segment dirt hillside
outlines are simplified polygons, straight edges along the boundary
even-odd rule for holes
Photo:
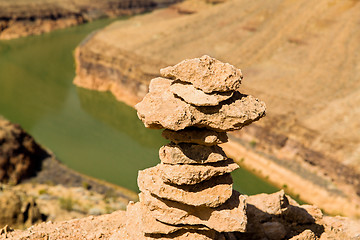
[[[267,104],[267,118],[243,131],[232,135],[232,142],[247,148],[277,164],[274,171],[284,167],[292,171],[274,178],[266,165],[252,164],[259,174],[274,182],[287,182],[293,175],[297,175],[328,192],[327,200],[333,199],[335,195],[349,200],[355,206],[360,204],[360,109],[360,2],[352,0],[321,0],[317,2],[284,0],[265,1],[241,0],[233,1],[229,0],[222,4],[207,3],[210,1],[188,1],[182,4],[124,21],[116,22],[83,42],[76,51],[77,73],[75,84],[92,89],[112,91],[117,98],[132,105],[141,99],[147,91],[148,83],[152,77],[159,75],[158,69],[178,62],[184,59],[196,57],[206,54],[243,69],[244,79],[240,91],[257,96]],[[280,183],[285,187],[294,192],[307,201],[317,203],[311,198],[319,191],[310,189],[306,192],[296,192],[295,185]],[[356,215],[351,209],[347,214]],[[336,213],[336,206],[331,211]],[[298,183],[307,186],[304,182]]]

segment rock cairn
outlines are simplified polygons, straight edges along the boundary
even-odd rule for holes
[[[237,130],[261,118],[265,113],[265,104],[252,96],[242,94],[238,91],[242,78],[242,74],[240,70],[229,64],[221,62],[208,56],[204,56],[200,58],[185,60],[174,66],[161,69],[161,77],[156,78],[151,81],[148,93],[141,102],[136,105],[139,117],[144,123],[146,127],[156,129],[165,129],[162,136],[172,142],[160,148],[159,154],[161,163],[156,166],[139,172],[138,179],[140,202],[128,204],[126,232],[128,239],[224,239],[232,232],[245,232],[247,224],[245,196],[232,189],[232,179],[230,173],[239,167],[233,160],[228,158],[218,144],[228,142],[226,131]]]

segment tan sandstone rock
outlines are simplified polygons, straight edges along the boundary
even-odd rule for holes
[[[160,240],[171,239],[183,240],[188,239],[192,239],[213,240],[220,236],[219,234],[212,230],[181,230],[181,227],[180,227],[174,231],[173,227],[168,228],[163,224],[159,222],[152,228],[155,229],[162,230],[172,232],[168,234],[149,234],[144,232],[143,227],[144,217],[147,218],[147,216],[141,214],[142,210],[139,203],[130,203],[129,208],[126,215],[127,219],[126,224],[126,230],[121,230],[111,236],[111,239],[138,240],[147,240],[156,239]],[[222,239],[221,237],[218,239]]]
[[[162,163],[169,164],[196,164],[213,163],[221,161],[224,161],[228,159],[225,154],[221,147],[217,146],[207,146],[192,144],[169,144],[160,148],[159,152],[159,156]]]
[[[277,215],[281,214],[286,210],[289,205],[289,201],[285,194],[285,193],[282,189],[281,191],[271,194],[264,194],[266,193],[250,196],[247,199],[247,204],[250,205],[254,206],[259,210],[263,212],[268,214]]]
[[[310,230],[311,229],[306,229],[308,230],[305,230],[301,233],[300,234],[295,236],[290,239],[291,240],[314,240],[318,239],[315,234],[315,233]]]
[[[160,72],[163,77],[170,78],[175,80],[179,80],[183,82],[188,82],[194,85],[194,87],[200,89],[204,92],[209,93],[216,91],[223,92],[230,91],[234,91],[238,89],[241,83],[242,75],[241,71],[233,66],[227,63],[223,63],[217,60],[206,55],[205,55],[200,58],[188,59],[181,62],[176,65],[161,69]]]
[[[146,127],[157,129],[164,128],[176,131],[192,126],[201,128],[204,127],[218,131],[224,131],[237,130],[261,118],[265,113],[265,104],[261,101],[248,95],[244,95],[237,92],[224,104],[222,103],[215,107],[196,107],[189,104],[174,96],[170,91],[171,80],[163,78],[156,78],[151,81],[149,91],[142,101],[135,106],[137,110],[139,118],[142,120]]]
[[[155,168],[149,168],[138,172],[138,184],[139,188],[142,192],[147,191],[161,198],[179,202],[189,205],[195,206],[218,207],[227,201],[232,196],[232,179],[229,173],[221,176],[215,177],[210,180],[194,185],[190,185],[174,186],[163,182]]]
[[[197,106],[217,106],[219,103],[228,99],[233,95],[233,92],[220,92],[206,93],[201,90],[197,89],[192,84],[188,84],[181,82],[175,81],[170,85],[170,90],[175,96],[179,97],[184,101],[190,104]]]
[[[196,143],[202,145],[210,146],[228,142],[228,138],[226,133],[224,132],[218,132],[204,128],[185,128],[184,130],[176,131],[167,130],[167,129],[162,132],[162,136],[167,139],[175,143]]]
[[[160,164],[154,167],[160,171],[161,179],[166,183],[180,185],[191,185],[199,183],[208,180],[213,177],[225,174],[230,173],[239,168],[239,166],[231,159],[216,163],[209,165],[182,165]]]
[[[126,211],[127,221],[127,225],[131,225],[131,222],[138,222],[140,225],[140,230],[145,234],[169,234],[177,231],[181,229],[190,229],[205,230],[209,230],[209,228],[202,226],[196,225],[198,226],[190,225],[180,225],[176,226],[168,224],[166,224],[156,220],[151,214],[149,210],[140,202],[135,203],[131,202],[127,207],[127,213]]]
[[[162,222],[175,225],[203,225],[220,232],[244,232],[246,229],[246,206],[245,201],[246,197],[233,190],[233,196],[224,204],[217,208],[201,207],[196,207],[187,205],[172,201],[160,199],[153,196],[149,192],[144,192],[139,195],[140,199],[149,209],[152,216]]]

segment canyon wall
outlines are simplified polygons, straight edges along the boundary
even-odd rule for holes
[[[323,0],[313,3],[306,1],[291,2],[282,0],[268,2],[244,0],[238,1],[226,1],[220,4],[191,0],[143,16],[139,16],[129,20],[116,22],[99,32],[87,38],[76,50],[76,85],[102,91],[111,91],[117,99],[132,105],[140,101],[147,91],[150,79],[159,75],[158,69],[175,63],[187,58],[197,57],[206,54],[226,62],[230,62],[243,70],[244,80],[240,91],[254,94],[266,102],[268,107],[267,118],[239,132],[230,135],[230,145],[223,148],[244,166],[290,192],[311,203],[317,204],[332,213],[341,213],[358,217],[360,213],[360,151],[359,119],[360,89],[359,47],[360,26],[356,20],[360,9],[360,4],[356,1],[337,1]],[[259,159],[257,164],[249,164],[249,157]],[[243,160],[241,154],[251,151],[253,155],[247,154]],[[279,174],[270,176],[269,169]]]
[[[34,35],[84,23],[97,19],[107,17],[127,16],[145,12],[152,10],[158,7],[163,7],[175,2],[177,0],[107,0],[103,1],[99,0],[94,1],[86,0],[31,0],[33,1],[19,0],[10,1],[4,0],[0,0],[0,39],[11,39],[30,35]]]

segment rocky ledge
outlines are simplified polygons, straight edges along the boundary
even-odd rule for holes
[[[287,239],[296,240],[328,240],[332,239],[353,240],[360,238],[360,223],[341,217],[334,217],[324,216],[319,208],[309,205],[299,205],[282,191],[274,194],[261,194],[247,197],[246,211],[248,227],[246,233],[242,233],[238,232],[226,235],[221,238],[211,238],[213,233],[204,234],[203,231],[197,234],[190,232],[195,238],[187,237],[180,238],[182,232],[170,235],[170,238],[156,238],[159,239],[204,239],[255,240],[261,239],[266,240],[283,240]],[[23,231],[19,230],[14,231],[11,227],[6,227],[1,231],[0,239],[52,239],[56,240],[61,239],[87,239],[130,240],[133,238],[125,237],[127,217],[125,211],[117,211],[110,214],[98,216],[91,216],[79,219],[61,222],[54,222],[50,221],[35,225]]]
[[[103,1],[99,0],[95,1],[85,0],[86,1],[66,0],[34,0],[30,1],[22,0],[16,0],[10,1],[4,0],[0,0],[0,39],[10,39],[39,34],[88,22],[97,19],[107,17],[127,16],[152,10],[156,8],[166,6],[178,0],[107,0]]]

